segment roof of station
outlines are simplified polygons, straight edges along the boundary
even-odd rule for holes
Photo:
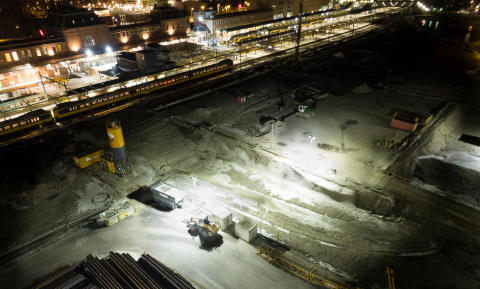
[[[290,16],[292,17],[281,18],[273,20],[266,21],[240,26],[224,29],[228,32],[232,32],[255,27],[264,26],[271,24],[281,23],[285,21],[295,20],[299,16]],[[334,12],[339,10],[331,9],[329,10],[324,10],[312,13],[307,13],[303,14],[303,17],[320,16],[322,16],[322,14]]]

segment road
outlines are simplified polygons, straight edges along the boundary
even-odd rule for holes
[[[39,277],[64,264],[75,264],[84,259],[86,255],[91,254],[100,257],[107,256],[110,250],[125,252],[129,252],[136,258],[145,251],[146,252],[182,274],[200,288],[313,288],[312,286],[270,264],[262,258],[256,255],[256,248],[249,244],[222,232],[223,242],[218,248],[208,251],[199,248],[200,244],[198,237],[193,238],[188,232],[182,220],[189,218],[191,213],[179,209],[169,212],[161,211],[139,204],[139,213],[109,228],[91,229],[84,228],[37,253],[5,269],[0,272],[0,283],[3,288],[22,288]]]

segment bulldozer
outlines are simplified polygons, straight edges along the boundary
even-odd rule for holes
[[[207,215],[204,219],[199,219],[191,218],[190,221],[187,221],[187,228],[193,232],[198,232],[198,234],[205,238],[216,236],[219,229],[217,225],[211,222]]]

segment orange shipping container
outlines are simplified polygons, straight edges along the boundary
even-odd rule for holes
[[[407,120],[403,120],[395,118],[395,116],[394,116],[391,121],[391,122],[390,126],[393,127],[403,130],[412,132],[416,130],[418,123],[419,122],[411,122]]]

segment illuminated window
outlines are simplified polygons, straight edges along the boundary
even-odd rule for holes
[[[60,44],[58,45],[57,46],[57,52],[60,53],[62,52],[62,48]]]
[[[9,53],[5,53],[5,55],[7,62],[11,62],[12,61],[11,57]]]
[[[17,53],[18,52],[12,52],[13,59],[16,61],[20,60],[19,59]]]
[[[48,52],[47,47],[43,47],[43,51],[44,55],[48,55]]]
[[[25,59],[26,58],[25,51],[20,51],[21,57],[23,59]]]

